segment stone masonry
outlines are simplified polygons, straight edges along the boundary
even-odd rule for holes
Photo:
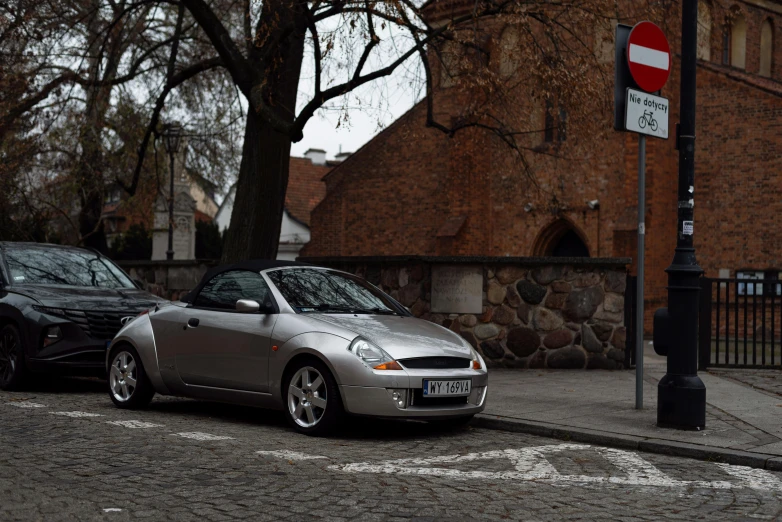
[[[575,369],[619,369],[624,367],[627,332],[624,323],[624,294],[626,287],[626,260],[531,258],[435,258],[398,256],[385,258],[312,258],[305,261],[341,269],[365,277],[410,309],[414,316],[434,322],[458,333],[483,355],[489,367]],[[434,263],[447,263],[478,264],[483,266],[482,314],[445,314],[431,313],[431,268]]]

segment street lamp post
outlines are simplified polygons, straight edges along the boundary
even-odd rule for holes
[[[665,270],[668,274],[668,309],[659,309],[655,315],[654,334],[655,350],[667,355],[667,373],[658,383],[657,425],[662,427],[699,430],[705,427],[706,390],[704,384],[697,374],[697,354],[700,277],[703,272],[696,260],[693,238],[693,226],[694,178],[697,20],[698,0],[682,0],[680,127],[677,134],[679,157],[677,238],[677,244],[672,264]]]
[[[178,124],[174,123],[165,125],[163,130],[164,146],[170,158],[170,191],[168,201],[169,218],[168,237],[168,248],[166,254],[167,260],[173,260],[174,256],[173,244],[174,210],[174,167],[175,157],[179,150],[182,134],[182,127]]]

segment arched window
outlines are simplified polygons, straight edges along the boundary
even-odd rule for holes
[[[773,44],[773,28],[770,20],[766,19],[763,23],[761,28],[760,49],[760,67],[759,74],[762,76],[770,77],[772,68]]]
[[[502,33],[500,40],[500,62],[499,67],[501,76],[505,78],[513,76],[518,69],[520,65],[519,34],[518,28],[513,26],[508,26]]]
[[[710,48],[712,24],[712,17],[710,4],[704,0],[699,0],[698,5],[697,47],[697,58],[704,60],[710,60]]]
[[[564,219],[559,219],[546,227],[539,235],[535,243],[533,250],[533,256],[548,257],[590,257],[589,250],[583,238],[579,232],[570,222]]]
[[[730,65],[744,70],[746,63],[746,35],[747,27],[745,18],[739,13],[734,19],[730,28]]]

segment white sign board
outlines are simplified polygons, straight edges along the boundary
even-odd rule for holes
[[[432,270],[431,309],[432,313],[455,313],[478,314],[482,313],[482,302],[483,274],[482,267],[462,266],[434,265]]]
[[[634,132],[664,139],[668,139],[669,119],[669,101],[665,98],[628,88],[626,99],[626,113],[625,126],[628,131]]]

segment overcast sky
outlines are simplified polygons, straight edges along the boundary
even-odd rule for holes
[[[340,150],[353,153],[408,110],[413,104],[413,98],[401,99],[388,110],[381,114],[372,114],[356,108],[350,111],[350,122],[348,126],[342,125],[337,129],[337,115],[331,114],[316,114],[305,126],[303,140],[292,145],[291,155],[301,157],[310,148],[322,149],[326,151],[328,159],[332,159]]]

